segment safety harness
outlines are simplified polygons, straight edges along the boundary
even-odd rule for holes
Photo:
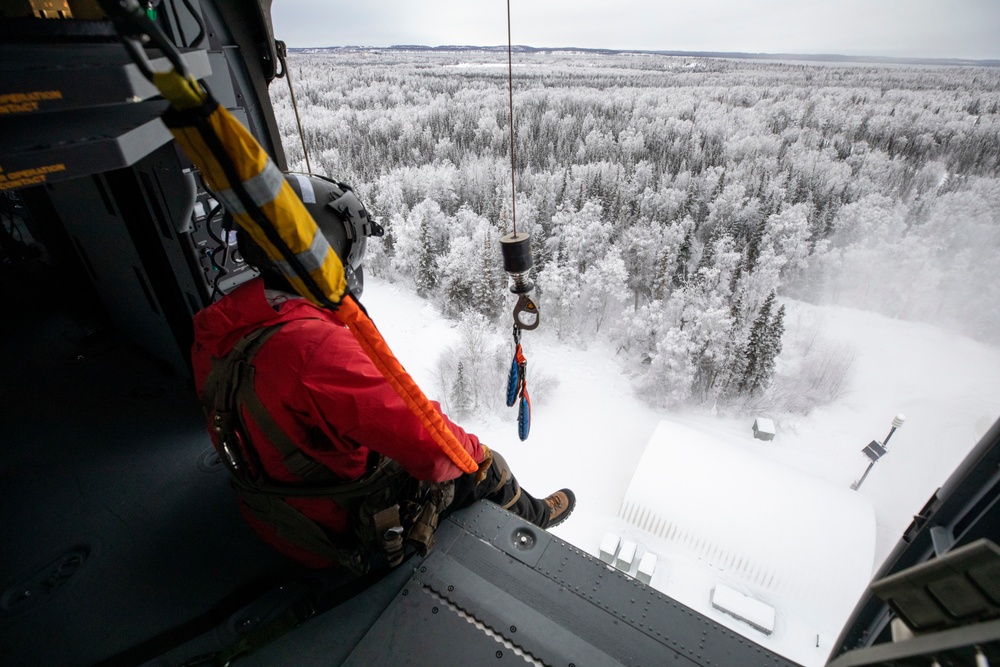
[[[382,456],[369,472],[358,480],[345,482],[337,478],[332,471],[310,457],[281,429],[263,404],[255,390],[253,360],[259,349],[286,323],[279,323],[253,332],[241,338],[224,358],[214,358],[201,397],[206,416],[216,435],[215,445],[221,459],[230,472],[233,487],[251,516],[275,528],[280,538],[310,552],[336,562],[361,575],[380,562],[394,568],[402,562],[407,543],[424,555],[432,546],[440,515],[454,499],[454,483],[423,482],[411,477],[392,459]],[[286,501],[290,497],[319,497],[332,500],[345,509],[355,544],[350,548],[337,546],[325,529]],[[282,463],[289,472],[302,479],[301,483],[290,484],[272,480],[263,469],[257,451],[249,440],[245,416],[253,421],[282,456]]]

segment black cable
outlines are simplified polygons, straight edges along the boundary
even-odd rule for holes
[[[123,37],[121,41],[123,45],[129,53],[132,60],[146,79],[152,81],[154,72],[149,65],[145,52],[135,40],[129,38]]]
[[[246,210],[248,215],[279,251],[291,267],[294,274],[301,281],[311,297],[321,306],[335,312],[340,302],[333,302],[320,287],[299,259],[282,238],[271,222],[260,209],[246,190],[233,162],[220,139],[203,115],[195,118],[194,126],[210,151],[216,158],[235,194]]]
[[[286,56],[286,49],[283,41],[277,41],[277,56],[278,64],[280,64],[280,70],[276,69],[275,78],[284,78],[287,69]]]
[[[145,32],[153,43],[168,59],[174,67],[176,71],[185,78],[189,76],[189,71],[180,54],[175,44],[170,41],[158,26],[143,15],[144,22],[139,23],[149,25]]]
[[[17,217],[9,193],[3,197],[3,210],[0,216],[0,262],[4,263],[18,261],[29,258],[34,253],[38,250],[33,248],[24,242],[24,236],[20,227],[17,223]],[[7,218],[10,220],[8,229]]]
[[[218,244],[208,255],[212,268],[217,272],[213,281],[213,288],[209,298],[213,301],[222,294],[221,281],[229,272],[226,268],[229,258],[229,242],[226,222],[224,216],[220,235],[216,235],[212,228],[212,224],[222,207],[221,201],[213,207],[206,219],[206,230],[211,239]],[[221,266],[216,260],[216,256],[220,251],[224,252]]]
[[[194,40],[189,43],[188,47],[196,48],[200,46],[205,37],[206,32],[204,24],[201,17],[193,6],[190,0],[182,0],[184,5],[198,26],[199,31]]]
[[[230,251],[231,245],[229,241],[229,237],[231,232],[231,225],[226,225],[226,220],[224,217],[222,227],[224,243],[222,265],[220,268],[213,285],[213,294],[212,299],[217,294],[221,295],[222,291],[220,285],[222,278],[229,274],[228,266],[230,259]],[[232,223],[232,217],[228,220]]]
[[[213,289],[210,295],[210,301],[214,301],[217,296],[221,296],[222,292],[220,286],[221,281],[228,273],[224,266],[220,266],[215,259],[215,255],[224,248],[218,247],[209,253],[209,257],[212,268],[216,271],[216,275],[213,281]],[[224,257],[223,261],[225,264],[226,260]],[[224,250],[228,251],[228,247]]]
[[[179,47],[183,44],[181,40],[183,33],[181,22],[176,2],[172,1],[169,4],[169,9],[173,19],[173,26],[171,27],[169,36]],[[146,2],[159,2],[159,0],[146,0]]]
[[[212,222],[222,208],[221,202],[219,202],[211,209],[206,218],[206,229],[210,237],[220,246],[224,244],[223,240],[215,234],[212,228]]]
[[[9,193],[3,197],[4,203],[4,215],[10,219],[10,228],[8,233],[12,238],[16,235],[18,241],[23,242],[24,240],[23,234],[18,224],[17,226],[17,217]]]
[[[190,73],[176,46],[149,17],[139,3],[132,0],[98,0],[101,7],[112,19],[125,47],[146,78],[151,80],[153,74],[143,47],[139,40],[146,36],[167,58],[181,76],[187,78]]]

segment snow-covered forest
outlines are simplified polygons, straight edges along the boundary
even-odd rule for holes
[[[806,65],[659,56],[654,55],[515,54],[514,99],[517,228],[531,233],[542,325],[579,346],[597,338],[612,344],[635,377],[642,396],[658,406],[686,403],[805,412],[837,397],[851,371],[852,351],[822,341],[822,331],[793,345],[783,339],[785,298],[871,310],[891,317],[935,322],[986,342],[1000,342],[1000,283],[993,274],[1000,258],[1000,70],[979,68]],[[506,54],[482,52],[443,53],[343,50],[290,55],[289,64],[313,170],[350,183],[386,228],[386,238],[370,243],[366,271],[411,286],[461,323],[463,347],[447,357],[445,402],[453,414],[489,408],[501,393],[483,378],[503,378],[510,350],[485,332],[509,329],[509,301],[498,239],[511,228],[511,176]],[[291,169],[306,170],[287,86],[277,81],[270,87]],[[784,348],[786,372],[775,372]]]

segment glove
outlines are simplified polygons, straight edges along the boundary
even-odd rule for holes
[[[486,445],[481,443],[481,447],[483,452],[483,459],[480,461],[478,469],[475,475],[475,481],[478,486],[487,476],[487,472],[491,466],[493,461],[493,456],[491,450]]]

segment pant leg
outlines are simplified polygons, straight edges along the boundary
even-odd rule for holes
[[[465,474],[455,480],[455,499],[449,509],[454,510],[466,507],[481,499],[486,499],[519,516],[529,522],[542,527],[549,521],[549,508],[544,502],[534,497],[522,489],[503,458],[494,449],[492,453],[493,461],[484,480],[477,485],[475,481],[475,474]]]

